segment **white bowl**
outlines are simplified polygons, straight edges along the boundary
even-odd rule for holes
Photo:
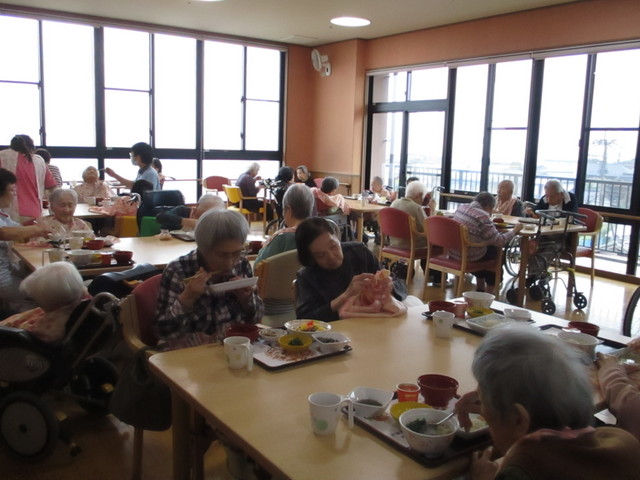
[[[354,412],[355,415],[366,418],[374,417],[383,413],[390,403],[393,398],[393,392],[392,392],[370,387],[357,387],[348,395],[349,399],[353,402]],[[381,405],[373,405],[366,403],[359,403],[363,401],[373,401]]]
[[[288,333],[286,330],[278,328],[266,328],[264,329],[260,329],[258,333],[261,338],[267,343],[271,345],[277,344],[278,338]]]
[[[452,417],[437,427],[448,432],[443,434],[429,435],[415,432],[406,426],[412,422],[420,419],[424,419],[429,423],[434,423],[444,418],[449,413],[445,410],[439,410],[426,408],[408,410],[402,414],[399,419],[400,426],[405,438],[412,449],[430,458],[440,457],[445,452],[452,442],[459,427],[458,418]]]
[[[485,315],[478,317],[466,319],[467,326],[473,330],[483,335],[494,328],[496,328],[514,322],[513,318],[508,318],[502,315],[495,313]]]
[[[471,291],[469,292],[463,292],[463,297],[467,302],[469,307],[476,307],[489,308],[496,297],[492,294],[484,292],[479,292]]]
[[[523,309],[513,308],[504,308],[504,315],[515,320],[520,321],[527,321],[531,319],[531,312],[527,310]]]
[[[591,359],[595,359],[595,350],[597,345],[602,342],[598,339],[588,334],[577,332],[562,330],[558,334],[558,338],[560,339],[569,345],[582,351]]]
[[[325,332],[330,331],[332,327],[329,323],[317,320],[299,319],[301,320],[292,320],[285,323],[284,325],[288,332],[293,333],[297,333],[311,336],[315,333]]]
[[[68,253],[69,258],[72,263],[77,266],[86,266],[90,264],[92,256],[94,252],[90,250],[70,250]]]
[[[330,332],[321,332],[313,334],[314,339],[318,345],[318,349],[322,352],[326,353],[339,351],[343,349],[351,340],[345,335],[341,333],[337,332]],[[324,339],[331,339],[327,342],[322,340]]]

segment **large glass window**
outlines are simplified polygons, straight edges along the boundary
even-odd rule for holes
[[[444,130],[444,112],[418,112],[409,114],[407,158],[407,176],[418,176],[425,184],[429,190],[441,184],[441,178]]]

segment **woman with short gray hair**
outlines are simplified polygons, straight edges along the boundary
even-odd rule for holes
[[[487,422],[496,450],[504,457],[500,463],[492,461],[494,453],[492,448],[474,454],[471,470],[471,480],[509,479],[551,480],[556,479],[636,479],[640,468],[640,442],[627,432],[617,428],[604,427],[595,429],[591,426],[593,411],[593,390],[586,366],[581,361],[578,350],[567,346],[558,339],[525,325],[516,325],[496,329],[489,333],[476,351],[472,368],[478,383],[477,391],[464,395],[456,405],[461,424],[470,427],[469,412],[481,413]]]
[[[159,338],[168,341],[167,348],[178,348],[222,341],[227,326],[234,323],[256,324],[262,318],[263,306],[255,287],[240,288],[220,293],[213,292],[211,285],[254,276],[249,262],[244,255],[246,238],[250,230],[247,222],[243,216],[236,212],[228,210],[210,210],[201,216],[195,229],[196,249],[168,264],[163,273],[158,300],[155,325]]]
[[[43,225],[51,234],[62,234],[67,235],[76,230],[83,230],[92,232],[93,228],[90,224],[83,220],[74,216],[75,211],[78,201],[78,194],[72,189],[55,189],[49,196],[49,207],[52,214],[38,219],[37,223]]]

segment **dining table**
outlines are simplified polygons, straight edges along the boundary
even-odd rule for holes
[[[313,435],[307,397],[314,392],[330,392],[345,395],[359,386],[393,391],[398,383],[415,382],[421,374],[436,373],[451,376],[459,382],[458,395],[474,390],[477,385],[471,371],[473,355],[482,338],[469,330],[454,328],[450,339],[436,338],[434,324],[423,315],[427,305],[410,308],[406,315],[393,318],[355,318],[331,322],[332,331],[343,333],[351,339],[351,351],[273,370],[254,364],[253,371],[228,369],[223,347],[215,344],[158,353],[150,357],[150,369],[171,389],[173,405],[173,479],[187,480],[194,471],[202,471],[201,458],[194,458],[195,434],[192,430],[194,417],[205,421],[229,443],[242,449],[275,479],[351,479],[355,478],[414,479],[452,479],[464,473],[469,468],[470,454],[459,456],[434,467],[426,467],[357,424],[350,429],[345,419],[341,420],[334,434],[323,436]],[[531,328],[547,323],[565,328],[567,321],[532,311],[535,322]],[[492,308],[503,309],[511,305],[494,302]]]
[[[106,214],[98,211],[90,211],[90,206],[85,203],[77,203],[74,213],[74,217],[85,219],[90,219],[105,218],[110,216]],[[48,207],[42,209],[42,216],[47,216],[51,214],[51,213]]]
[[[378,203],[371,203],[367,201],[364,202],[360,199],[349,198],[345,197],[345,201],[349,206],[352,212],[357,216],[356,233],[355,237],[357,241],[363,241],[364,227],[364,214],[369,213],[376,216],[378,211],[388,206],[385,202],[384,204]]]

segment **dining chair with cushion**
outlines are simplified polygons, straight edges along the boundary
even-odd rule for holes
[[[578,213],[587,216],[584,220],[587,230],[579,233],[579,240],[589,238],[588,245],[578,245],[575,255],[576,257],[589,258],[591,259],[591,268],[590,272],[591,278],[591,285],[594,285],[595,271],[595,253],[598,243],[600,233],[603,223],[603,217],[596,211],[586,208],[578,207]]]
[[[246,217],[250,225],[251,223],[251,215],[256,213],[249,210],[243,207],[243,201],[252,199],[262,202],[262,205],[259,210],[258,215],[262,215],[263,231],[266,229],[267,209],[266,198],[248,197],[243,196],[240,187],[227,185],[226,184],[222,186],[228,199],[228,209],[236,211]],[[239,206],[235,206],[236,203]]]
[[[295,299],[292,284],[296,277],[296,273],[301,267],[298,259],[297,250],[291,250],[267,258],[256,265],[254,274],[258,277],[258,293],[264,304],[264,316],[260,322],[271,327],[282,327],[286,321],[295,319]]]
[[[202,179],[202,185],[206,191],[216,191],[221,192],[224,190],[223,185],[228,185],[231,183],[229,178],[224,177],[220,176],[210,176]]]
[[[321,178],[315,178],[313,179],[315,184],[317,188],[321,188],[323,183],[324,177],[319,177]]]
[[[415,244],[416,237],[422,234],[417,231],[415,219],[410,215],[402,210],[396,208],[388,207],[378,211],[378,221],[380,232],[381,242],[381,246],[379,250],[379,261],[381,262],[386,258],[392,262],[396,262],[400,260],[404,260],[408,263],[406,282],[408,283],[413,277],[415,260],[427,259],[427,248],[417,248]],[[385,237],[393,237],[405,240],[409,242],[409,248],[403,248],[385,244]]]
[[[498,249],[498,255],[494,259],[482,261],[468,261],[468,247],[490,246],[486,243],[476,243],[469,240],[467,227],[454,219],[443,216],[435,216],[425,219],[425,234],[427,238],[427,270],[432,269],[441,272],[443,277],[441,283],[442,288],[444,291],[446,274],[450,273],[456,276],[455,298],[461,296],[464,283],[464,275],[484,270],[495,271],[496,281],[496,286],[500,285],[502,273],[502,259],[503,253],[502,249]],[[461,259],[451,258],[448,253],[449,249],[461,252]],[[425,282],[422,295],[424,299],[428,282]]]

